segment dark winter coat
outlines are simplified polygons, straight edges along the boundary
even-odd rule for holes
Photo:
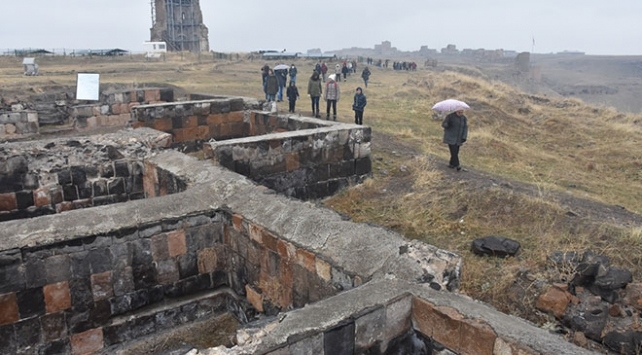
[[[296,76],[298,71],[296,67],[295,66],[291,66],[289,69],[289,73],[290,77],[294,77]]]
[[[274,72],[277,78],[279,86],[284,87],[286,86],[287,80],[288,70],[286,69],[278,69],[280,70],[275,70]]]
[[[450,145],[457,145],[461,146],[467,139],[468,130],[467,119],[465,115],[459,116],[454,112],[446,116],[446,117],[442,123],[442,127],[444,128],[444,133],[443,142]]]
[[[371,73],[368,68],[365,68],[362,72],[362,74],[361,75],[364,80],[369,80],[369,78],[371,74]]]
[[[365,95],[362,93],[357,93],[354,95],[354,99],[352,109],[355,111],[364,111],[365,108],[367,104],[367,100]]]
[[[298,88],[294,85],[289,85],[286,92],[286,97],[287,95],[288,100],[292,101],[296,101],[299,96]]]
[[[276,95],[278,91],[278,87],[279,85],[278,80],[276,75],[272,74],[273,75],[268,75],[266,79],[266,93],[270,95]]]
[[[321,96],[323,91],[322,86],[322,84],[318,73],[315,72],[311,77],[308,83],[308,94],[312,97],[319,97]]]

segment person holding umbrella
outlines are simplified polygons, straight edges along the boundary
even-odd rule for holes
[[[460,164],[459,157],[458,158],[460,148],[467,140],[468,129],[467,118],[464,114],[464,108],[458,108],[457,110],[447,115],[442,123],[444,130],[443,142],[447,144],[449,148],[450,154],[449,167],[459,171],[462,169]]]

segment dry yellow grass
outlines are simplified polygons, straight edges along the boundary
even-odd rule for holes
[[[556,191],[624,207],[642,214],[642,116],[620,113],[611,108],[591,107],[573,99],[557,100],[524,94],[504,84],[488,80],[480,70],[465,68],[455,71],[442,71],[439,67],[411,72],[398,72],[372,67],[371,83],[364,93],[369,97],[363,121],[375,131],[373,146],[373,177],[360,186],[346,190],[325,201],[326,205],[349,215],[357,222],[372,222],[394,229],[405,235],[460,253],[464,258],[462,291],[476,298],[492,303],[500,309],[528,317],[507,291],[518,273],[529,270],[536,275],[545,267],[546,256],[555,250],[580,251],[588,249],[607,254],[617,264],[631,269],[637,279],[642,276],[642,229],[638,226],[624,228],[604,223],[569,223],[562,208],[547,200],[548,193]],[[0,57],[0,92],[40,92],[54,86],[74,86],[77,72],[100,72],[102,85],[138,86],[172,85],[186,91],[263,98],[259,68],[266,63],[244,59],[223,61],[206,56],[170,54],[165,61],[146,62],[142,57],[104,58],[38,58],[42,75],[37,77],[23,77],[19,58]],[[436,101],[454,97],[468,102],[473,109],[467,114],[470,125],[469,141],[461,150],[461,161],[467,166],[506,178],[533,184],[539,194],[530,197],[500,189],[476,189],[465,183],[453,183],[436,168],[434,159],[446,159],[449,153],[441,142],[442,128],[430,108]],[[509,237],[522,242],[522,253],[516,258],[501,260],[472,256],[469,243],[475,238],[491,234]],[[339,121],[353,122],[351,106],[354,88],[364,85],[358,74],[341,83],[342,98],[338,105]],[[296,108],[303,115],[310,115],[309,101],[306,96],[307,82],[315,62],[297,60],[299,89],[302,94]],[[398,155],[384,149],[376,139],[378,133],[386,134],[413,147],[425,156],[415,157]]]

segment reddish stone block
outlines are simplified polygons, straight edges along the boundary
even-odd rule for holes
[[[140,103],[136,102],[132,102],[128,104],[128,109],[130,113],[135,107],[142,105]]]
[[[158,118],[153,121],[153,128],[160,131],[167,132],[171,132],[173,128],[172,126],[172,122],[171,118]]]
[[[249,224],[249,235],[250,239],[254,240],[260,244],[263,244],[262,237],[263,233],[263,228],[255,224]]]
[[[151,238],[151,245],[152,257],[154,261],[158,261],[165,260],[169,258],[169,251],[167,238],[167,234],[159,234],[161,235],[156,235]]]
[[[182,127],[185,128],[193,128],[198,126],[198,117],[196,116],[184,116],[186,117],[182,117]]]
[[[144,164],[144,170],[145,172],[143,176],[143,189],[147,198],[151,198],[156,197],[156,187],[159,183],[157,173],[156,166],[147,161]]]
[[[173,135],[173,141],[176,142],[183,142],[187,140],[185,130],[183,129],[175,129],[172,131]]]
[[[216,271],[218,262],[218,256],[215,248],[207,248],[202,250],[198,253],[198,257],[197,262],[199,273],[203,274],[206,273],[210,273]]]
[[[111,110],[112,114],[116,114],[117,115],[121,113],[121,103],[118,103],[111,105]]]
[[[493,355],[494,346],[497,335],[491,327],[483,321],[475,319],[464,319],[461,323],[461,337],[460,346],[457,350],[460,354]]]
[[[151,102],[160,101],[161,96],[160,94],[160,90],[156,89],[153,89],[149,90],[149,89],[144,91],[144,98],[145,102]]]
[[[71,308],[71,297],[70,292],[69,285],[68,281],[63,281],[58,283],[46,285],[43,287],[43,291],[45,300],[46,310],[47,313],[53,313]]]
[[[66,211],[70,211],[73,210],[73,203],[70,201],[64,201],[55,205],[56,211],[57,213],[61,213]]]
[[[281,148],[282,144],[282,141],[277,139],[272,139],[274,140],[269,140],[268,142],[269,148],[273,150]]]
[[[298,248],[296,250],[296,257],[297,263],[303,266],[311,272],[316,274],[316,255],[304,249]]]
[[[228,122],[243,122],[245,117],[245,112],[243,111],[235,111],[227,113],[227,118]]]
[[[416,329],[423,334],[428,337],[432,337],[433,333],[433,329],[435,325],[433,321],[434,315],[434,305],[427,301],[417,297],[414,297],[413,300],[412,315],[413,323]]]
[[[292,244],[288,242],[278,238],[277,243],[277,252],[281,258],[282,260],[286,260],[288,261],[293,260],[296,256],[296,247]]]
[[[208,124],[208,125],[212,125],[219,126],[223,124],[224,120],[224,118],[222,114],[211,114],[207,116],[206,120]]]
[[[145,126],[144,122],[136,121],[134,123],[133,121],[132,127],[135,129],[145,127]]]
[[[300,165],[300,161],[299,154],[297,153],[286,154],[286,169],[287,171],[291,171],[299,169]]]
[[[216,138],[220,137],[220,126],[216,124],[208,124],[208,137],[212,138]]]
[[[268,231],[263,229],[261,232],[262,234],[261,238],[266,248],[272,251],[277,252],[277,246],[279,238],[278,238]]]
[[[185,254],[187,253],[186,240],[185,230],[179,230],[167,234],[167,239],[169,252],[169,256],[173,258],[174,257]]]
[[[205,139],[211,138],[208,126],[198,126],[197,128],[196,139],[204,140]]]
[[[15,193],[2,193],[4,194],[0,194],[0,211],[10,211],[17,210],[18,206],[17,205],[17,201]]]
[[[237,231],[243,231],[242,224],[243,220],[243,216],[238,214],[233,214],[232,217],[232,223],[234,227]]]
[[[15,293],[9,293],[0,295],[0,326],[17,322],[20,318],[19,314],[19,310],[17,302],[17,298]]]
[[[73,355],[82,355],[91,354],[96,352],[100,350],[104,347],[103,334],[102,328],[97,328],[86,331],[82,333],[75,334],[70,337],[71,347]]]
[[[93,298],[95,302],[108,299],[114,296],[112,281],[112,271],[102,272],[104,273],[94,274],[91,275],[91,283]]]
[[[433,322],[433,339],[447,347],[456,351],[458,351],[461,344],[461,329],[463,316],[454,309],[449,307],[442,307],[435,307],[432,316]]]
[[[249,285],[245,285],[246,292],[246,296],[249,303],[258,311],[262,313],[264,312],[263,305],[263,296],[253,288]]]
[[[34,190],[33,195],[34,193],[34,204],[36,207],[49,206],[51,205],[51,201],[50,192],[48,188],[45,187]]]

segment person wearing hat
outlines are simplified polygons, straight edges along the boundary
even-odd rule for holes
[[[327,103],[326,108],[326,120],[330,120],[330,110],[332,107],[333,113],[333,120],[336,121],[337,113],[337,103],[340,98],[340,88],[338,83],[335,79],[335,75],[329,75],[328,80],[325,86],[324,99]]]
[[[449,167],[458,171],[462,170],[458,156],[460,148],[466,141],[468,132],[467,118],[464,114],[464,110],[460,109],[447,115],[442,123],[444,130],[443,142],[447,144],[449,148],[450,154]]]
[[[366,96],[363,93],[361,87],[357,87],[353,102],[352,108],[355,113],[355,124],[362,125],[363,123],[363,115],[365,107],[367,104]]]

